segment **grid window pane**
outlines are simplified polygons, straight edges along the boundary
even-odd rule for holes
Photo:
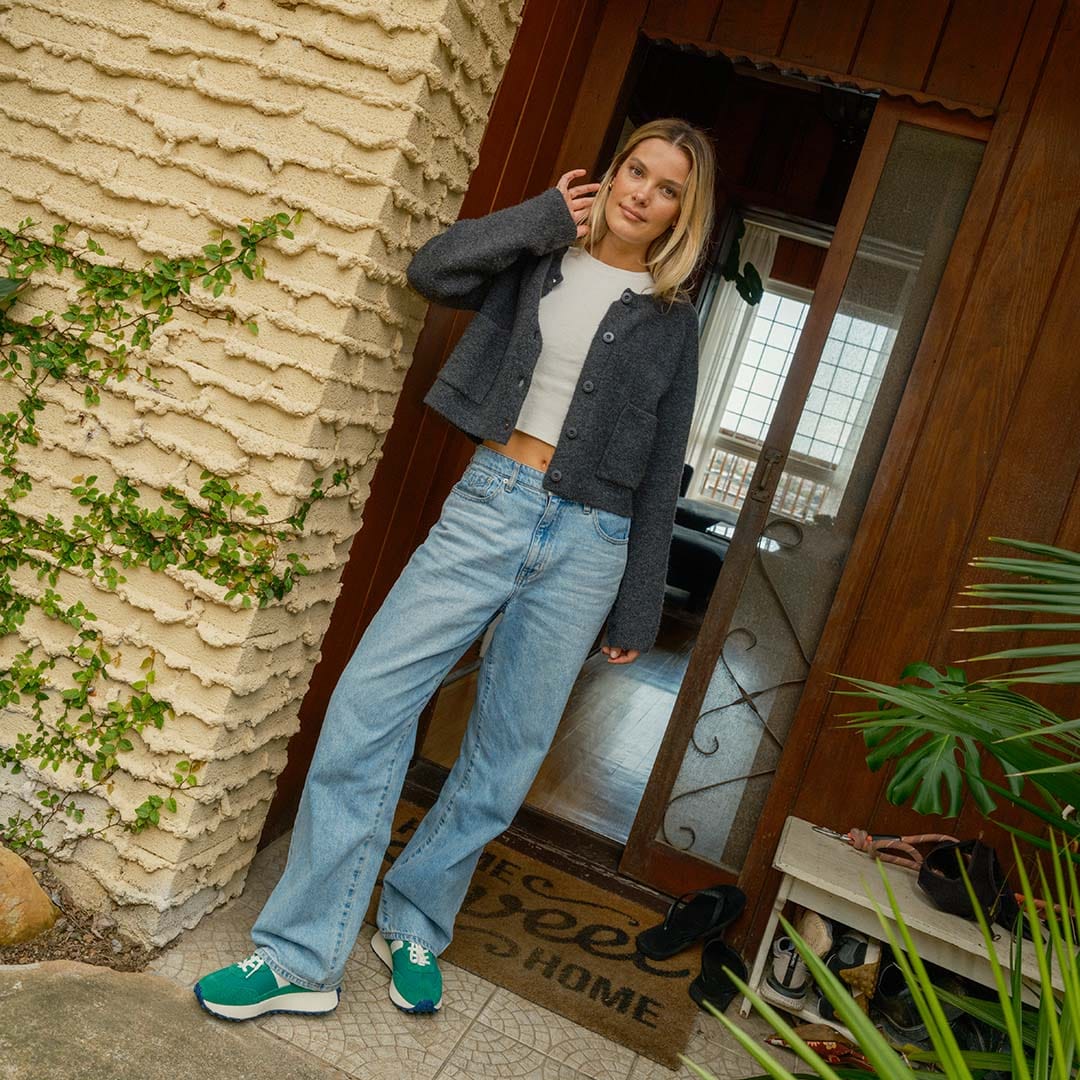
[[[834,466],[841,461],[847,441],[852,438],[863,401],[875,388],[873,373],[881,363],[882,351],[888,347],[888,328],[864,318],[838,314],[826,337],[820,361],[792,442],[792,454]],[[766,290],[754,313],[748,337],[729,388],[720,426],[724,432],[757,444],[765,438],[810,305]]]

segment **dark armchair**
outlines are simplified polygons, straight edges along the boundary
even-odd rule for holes
[[[703,611],[707,605],[719,574],[729,545],[727,538],[710,534],[706,530],[717,522],[723,522],[733,526],[738,516],[736,512],[718,506],[712,501],[685,497],[694,473],[691,465],[685,464],[679,497],[677,504],[666,580],[669,587],[688,593],[688,607],[694,611]]]

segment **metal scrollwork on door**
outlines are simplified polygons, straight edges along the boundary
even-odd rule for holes
[[[783,518],[773,518],[764,528],[742,598],[755,597],[749,611],[742,601],[735,623],[725,636],[718,666],[691,739],[683,772],[699,773],[698,782],[674,791],[666,807],[660,833],[664,842],[680,850],[695,851],[700,847],[699,822],[714,831],[714,814],[701,815],[685,805],[721,788],[747,784],[773,775],[793,713],[810,668],[814,645],[805,640],[791,601],[770,569],[770,563],[781,568],[799,563],[805,532],[803,524]],[[717,775],[723,768],[723,759],[741,766],[724,775]],[[733,727],[737,727],[742,753],[733,752]],[[762,642],[767,637],[770,656],[764,657]],[[783,677],[769,677],[779,670]],[[716,851],[707,856],[716,861]]]

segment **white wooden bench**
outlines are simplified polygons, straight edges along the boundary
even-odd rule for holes
[[[789,901],[883,941],[885,936],[873,906],[875,901],[895,929],[895,919],[878,868],[883,868],[920,958],[989,987],[995,986],[984,939],[977,923],[938,910],[917,886],[915,872],[895,864],[880,862],[839,840],[815,831],[813,824],[791,815],[786,821],[772,864],[784,875],[751,971],[749,985],[773,1003],[779,1004],[777,997],[769,992],[764,976],[781,909]],[[1038,996],[1030,989],[1041,985],[1033,943],[1025,939],[1022,960],[1022,976],[1027,987],[1023,999],[1034,1004]],[[994,944],[999,961],[1007,973],[1011,966],[1012,936],[995,926],[998,939]],[[793,1014],[815,1022],[819,1017],[810,1004]],[[1052,980],[1055,990],[1063,990],[1060,972],[1052,967]],[[749,1015],[751,1005],[744,996],[740,1011],[743,1016]],[[788,1013],[793,1011],[789,1005],[781,1005]]]

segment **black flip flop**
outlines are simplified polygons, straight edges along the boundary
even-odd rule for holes
[[[713,938],[704,945],[702,956],[702,971],[689,985],[689,996],[703,1009],[705,999],[720,1012],[724,1012],[738,992],[737,988],[722,968],[728,968],[745,983],[748,976],[747,968],[739,954],[719,938]]]
[[[717,935],[741,914],[746,904],[746,894],[735,885],[719,885],[714,887],[686,892],[672,903],[662,923],[644,930],[636,937],[637,949],[648,958],[660,960],[673,956],[700,938],[707,940]]]

